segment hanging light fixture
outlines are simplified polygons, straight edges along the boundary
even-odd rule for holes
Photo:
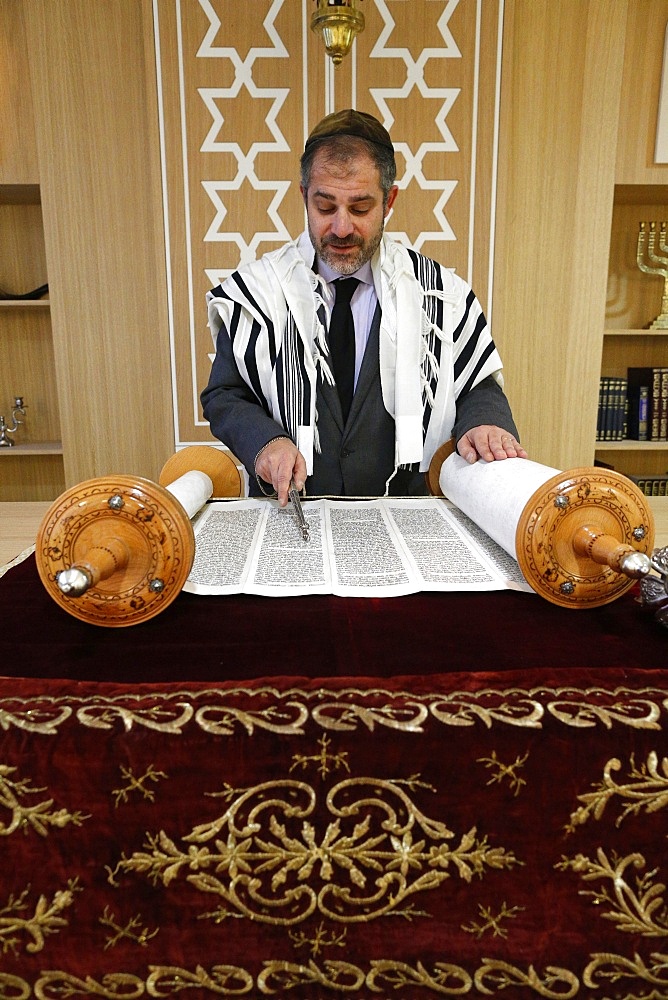
[[[317,8],[311,19],[311,30],[322,34],[327,54],[330,56],[335,66],[339,66],[343,58],[350,51],[355,35],[363,30],[365,25],[364,16],[357,6],[358,0],[315,0]]]

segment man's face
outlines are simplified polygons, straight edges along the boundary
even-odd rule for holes
[[[380,243],[386,218],[395,199],[398,188],[392,187],[385,206],[377,168],[368,156],[362,155],[345,164],[328,162],[325,149],[315,153],[308,191],[301,187],[307,211],[308,232],[317,255],[339,274],[351,274],[372,257]]]

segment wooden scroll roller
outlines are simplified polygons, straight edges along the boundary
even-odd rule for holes
[[[517,561],[527,582],[537,593],[553,603],[570,608],[592,608],[616,600],[654,567],[650,559],[654,540],[654,518],[643,494],[628,478],[616,472],[596,467],[574,469],[562,472],[526,459],[509,459],[487,463],[480,460],[471,466],[454,451],[453,441],[446,442],[435,454],[426,477],[430,493],[447,497]]]
[[[103,477],[84,482],[64,492],[48,510],[38,530],[35,553],[38,572],[49,595],[72,616],[96,625],[119,627],[137,624],[159,614],[178,596],[190,572],[195,554],[195,542],[191,519],[210,497],[241,496],[243,479],[230,455],[209,446],[192,446],[174,454],[163,467],[158,482],[126,475]]]

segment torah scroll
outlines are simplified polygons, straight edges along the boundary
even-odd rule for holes
[[[509,459],[488,463],[480,460],[471,466],[454,451],[442,464],[438,480],[441,492],[517,561],[524,576],[535,591],[552,602],[574,608],[591,607],[610,602],[634,585],[635,579],[648,572],[654,536],[653,516],[644,496],[628,478],[612,470],[594,467],[562,471],[525,459]]]

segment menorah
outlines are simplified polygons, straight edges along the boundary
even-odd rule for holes
[[[666,241],[666,233],[667,223],[662,221],[659,225],[659,233],[657,234],[657,222],[640,222],[637,246],[637,264],[642,272],[655,275],[660,275],[664,280],[664,286],[660,313],[653,322],[649,325],[648,329],[668,329],[668,245]],[[658,248],[663,254],[657,253],[657,236],[658,234]]]
[[[15,443],[9,436],[17,431],[19,426],[25,422],[19,418],[19,413],[22,417],[26,415],[24,406],[23,397],[18,396],[14,398],[14,404],[11,419],[11,427],[8,423],[4,415],[0,415],[0,448],[13,447]]]

